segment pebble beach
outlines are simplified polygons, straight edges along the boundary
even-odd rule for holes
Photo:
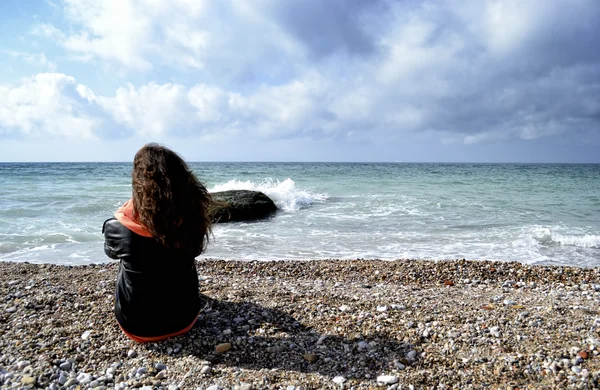
[[[0,387],[10,389],[44,388],[55,389],[251,389],[471,389],[511,389],[598,388],[600,379],[600,269],[525,265],[520,263],[458,260],[438,261],[409,260],[229,261],[204,259],[197,264],[204,304],[194,328],[188,333],[159,343],[137,344],[121,334],[112,312],[118,263],[76,266],[0,262]],[[157,319],[162,311],[156,307]]]

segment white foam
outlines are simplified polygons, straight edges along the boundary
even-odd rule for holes
[[[518,247],[561,246],[600,249],[600,235],[586,233],[582,232],[578,233],[573,233],[561,232],[565,229],[561,227],[549,227],[533,226],[526,231],[523,237],[513,242],[513,246]]]
[[[216,185],[208,191],[213,192],[232,190],[245,190],[260,191],[272,199],[279,209],[286,211],[294,211],[308,207],[314,203],[325,201],[329,197],[325,194],[315,193],[304,190],[300,190],[292,179],[288,178],[282,181],[276,180],[270,178],[257,183],[250,181],[231,180],[225,183]]]

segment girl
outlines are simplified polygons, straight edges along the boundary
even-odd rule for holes
[[[138,342],[157,341],[185,333],[191,329],[195,322],[200,308],[200,300],[195,259],[206,247],[211,229],[211,223],[208,213],[211,197],[206,188],[201,184],[181,157],[165,147],[152,143],[144,146],[135,155],[132,174],[132,198],[116,211],[115,217],[104,222],[103,231],[105,238],[104,251],[110,258],[120,260],[117,283],[114,312],[120,327],[127,336]]]

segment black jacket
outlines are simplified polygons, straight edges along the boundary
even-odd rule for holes
[[[198,288],[198,278],[194,256],[175,249],[164,248],[156,239],[138,235],[124,226],[114,217],[104,222],[103,231],[105,238],[104,251],[110,258],[120,260],[117,283],[114,312],[119,323],[125,331],[133,335],[143,337],[155,337],[170,334],[184,329],[192,323],[198,314],[200,306],[200,298]]]

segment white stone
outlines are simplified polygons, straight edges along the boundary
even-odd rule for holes
[[[506,299],[506,300],[503,301],[504,305],[511,306],[515,305],[516,303],[515,301]]]
[[[393,384],[398,382],[398,378],[396,376],[388,375],[382,375],[377,377],[377,382],[381,382],[387,384]]]
[[[128,351],[127,356],[129,358],[135,358],[137,356],[137,352],[134,350],[132,349]]]
[[[349,311],[351,310],[350,306],[346,305],[343,305],[339,307],[339,310],[343,312]]]
[[[387,306],[377,306],[377,309],[375,309],[379,312],[383,312],[387,311]]]
[[[60,369],[66,371],[70,371],[72,367],[72,363],[69,361],[68,361],[61,363],[59,366]]]
[[[91,332],[92,331],[88,330],[86,331],[81,335],[81,339],[84,340],[88,339],[91,334]]]
[[[221,332],[225,335],[230,335],[232,332],[232,330],[230,329],[226,329]]]
[[[332,381],[337,384],[342,384],[347,380],[342,376],[337,376],[333,378]]]
[[[500,328],[497,326],[490,328],[490,334],[495,337],[500,337]]]
[[[408,359],[412,360],[416,358],[417,354],[418,353],[414,350],[412,350],[408,352],[406,356],[407,356]]]
[[[211,367],[209,366],[203,366],[201,370],[201,374],[206,375],[210,374],[211,372]]]
[[[217,385],[212,385],[208,387],[207,386],[206,390],[219,390],[219,386]]]
[[[582,370],[583,369],[579,366],[573,366],[572,365],[571,370],[576,373],[580,373]]]

